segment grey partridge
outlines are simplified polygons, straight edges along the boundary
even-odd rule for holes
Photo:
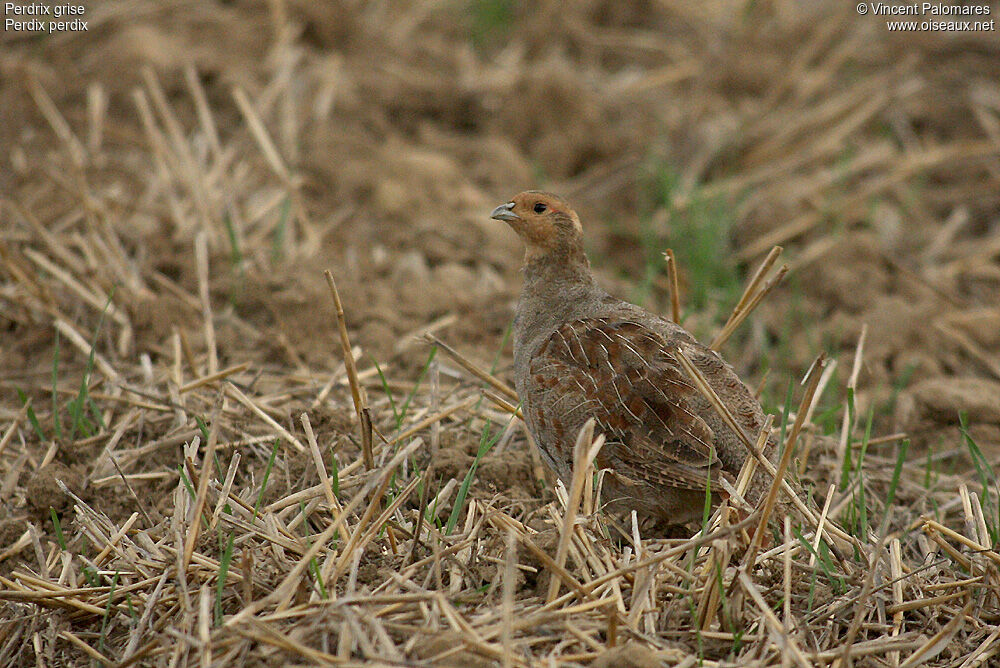
[[[680,348],[716,392],[750,440],[757,437],[766,420],[758,400],[716,352],[703,345],[678,324],[608,294],[596,282],[584,251],[580,219],[561,197],[529,190],[493,210],[491,217],[505,222],[525,241],[524,283],[516,309],[513,333],[515,384],[526,423],[546,462],[569,488],[572,475],[574,442],[580,429],[591,416],[607,440],[596,461],[598,468],[607,469],[602,498],[614,512],[636,510],[639,516],[669,525],[680,525],[702,516],[708,479],[713,491],[722,489],[720,478],[733,482],[748,454],[746,447],[696,388],[677,361],[674,351]],[[759,467],[745,495],[750,504],[758,503],[770,479]],[[774,462],[776,448],[770,438],[764,454]]]

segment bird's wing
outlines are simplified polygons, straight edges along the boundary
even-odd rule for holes
[[[608,440],[598,459],[598,466],[609,468],[624,478],[653,485],[702,490],[710,476],[715,484],[723,471],[714,448],[712,430],[695,411],[694,402],[699,395],[670,353],[668,342],[656,331],[634,320],[609,318],[587,318],[566,323],[551,335],[533,358],[530,370],[534,383],[554,393],[565,411],[582,411],[593,418]]]

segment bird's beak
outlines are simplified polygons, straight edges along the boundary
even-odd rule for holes
[[[511,210],[515,207],[515,202],[509,202],[496,207],[491,214],[491,218],[494,219],[504,221],[511,221],[518,220],[521,218]]]

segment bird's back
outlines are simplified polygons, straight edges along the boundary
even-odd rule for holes
[[[605,488],[625,508],[680,524],[697,515],[704,506],[706,484],[713,490],[736,475],[749,452],[738,435],[727,426],[678,361],[678,348],[688,357],[725,404],[748,439],[756,439],[765,419],[760,405],[728,364],[678,325],[605,293],[596,283],[584,251],[580,219],[562,198],[529,190],[496,208],[491,217],[506,222],[525,242],[524,286],[516,309],[514,328],[514,380],[528,428],[546,461],[568,486],[572,477],[573,451],[578,432],[587,419],[593,418],[607,440],[596,461],[607,472]],[[764,471],[753,478],[747,500],[755,502],[769,481]]]
[[[546,299],[547,309],[537,309],[538,300],[531,294],[523,295],[515,341],[515,382],[528,425],[547,461],[568,486],[572,473],[572,449],[577,433],[587,419],[593,416],[608,439],[598,463],[613,472],[621,494],[634,497],[632,505],[642,507],[644,497],[650,497],[646,514],[671,516],[681,522],[685,506],[695,516],[703,503],[706,480],[712,476],[727,476],[732,482],[748,455],[746,447],[692,382],[675,357],[678,347],[703,375],[749,438],[755,440],[764,423],[764,414],[757,400],[728,363],[675,323],[606,294],[596,288],[552,308],[552,299]],[[768,482],[762,471],[755,478],[747,495],[752,504],[760,497]],[[680,494],[686,501],[669,504],[662,513],[656,509],[663,505],[658,499],[672,499]]]

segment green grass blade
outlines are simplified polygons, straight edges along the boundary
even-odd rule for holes
[[[897,454],[897,458],[887,496],[886,505],[887,508],[891,506],[893,502],[903,466],[909,446],[909,439],[904,439],[901,443]]]
[[[41,427],[36,414],[35,413],[33,407],[29,406],[27,410],[27,416],[29,421],[40,440],[43,444],[47,439]],[[25,393],[19,388],[15,388],[17,395],[22,406],[28,404],[28,399]]]
[[[50,513],[59,546],[65,552],[67,548],[67,544],[62,529],[59,517],[54,508],[50,507]]]
[[[232,558],[234,542],[234,532],[229,531],[228,541],[220,557],[216,588],[216,592],[214,610],[214,622],[216,627],[221,626],[223,617],[222,606],[222,598],[225,585]]]
[[[839,576],[835,574],[828,547],[825,540],[821,539],[819,545],[819,550],[814,549],[810,542],[802,535],[800,528],[796,527],[793,530],[794,535],[810,554],[816,557],[816,563],[826,579],[833,587],[834,591],[838,594],[846,590],[846,585],[843,579]]]
[[[400,409],[399,418],[400,424],[404,420],[411,402],[419,388],[428,371],[437,351],[437,345],[431,346],[429,355],[418,376],[414,386],[406,398]]]
[[[101,430],[106,431],[107,429],[100,411],[93,399],[88,394],[87,399],[87,406],[96,424],[100,426]]]
[[[257,500],[254,507],[253,520],[257,517],[259,512],[259,508],[262,501],[269,477],[275,460],[279,445],[279,440],[275,439],[271,454],[266,467]]]
[[[282,260],[285,254],[285,246],[287,223],[289,219],[291,210],[291,198],[287,197],[282,201],[280,215],[278,222],[274,229],[272,240],[271,257],[272,262],[276,263]]]
[[[780,429],[779,443],[784,443],[788,424],[790,409],[793,397],[793,383],[790,379],[786,391],[785,401],[782,410]]]
[[[196,492],[191,481],[187,475],[183,464],[178,466],[179,474],[182,482],[187,490],[192,500],[196,499]]]
[[[471,41],[478,50],[482,51],[492,46],[504,44],[508,35],[512,29],[516,15],[516,4],[511,0],[471,0],[467,8],[471,34]]]
[[[334,496],[339,497],[339,486],[340,482],[339,477],[339,465],[335,454],[331,452],[330,461],[330,471],[329,478]]]
[[[313,557],[310,561],[309,567],[310,571],[319,590],[320,597],[325,600],[329,599],[329,596],[321,575],[320,569],[316,557]]]
[[[491,422],[488,418],[481,434],[480,444],[476,456],[459,489],[453,508],[446,525],[445,535],[450,535],[454,530],[463,509],[468,492],[481,459],[495,444],[503,432],[498,432],[495,437],[490,436]]]
[[[62,428],[58,405],[57,383],[60,352],[60,332],[56,328],[55,333],[52,372],[52,416],[54,433],[57,440],[62,440]]]
[[[924,480],[924,485],[925,489],[931,489],[932,475],[936,473],[933,461],[933,443],[927,445],[928,446],[925,465]],[[936,475],[932,477],[936,477]]]
[[[310,574],[313,578],[319,591],[321,598],[328,599],[327,590],[323,581],[316,557],[310,559],[308,569]],[[308,517],[305,504],[301,499],[299,502],[300,513],[303,518],[303,525],[306,529],[307,535],[305,536],[308,548],[312,548],[311,534],[308,533]]]
[[[85,368],[78,395],[70,404],[71,424],[71,429],[68,441],[73,442],[85,418],[84,411],[89,399],[89,382],[95,365],[96,345],[98,336],[112,301],[114,289],[109,295],[94,332]]]
[[[708,531],[708,524],[711,514],[712,501],[711,492],[711,476],[710,472],[711,460],[709,460],[709,473],[706,477],[705,494],[705,499],[703,508],[702,535],[707,535]]]
[[[386,378],[377,360],[373,356],[372,359],[373,362],[385,393],[389,401],[396,427],[398,429],[402,422],[402,418],[397,408],[394,398],[390,389]]]
[[[848,421],[845,427],[846,435],[846,445],[844,451],[844,458],[842,465],[840,489],[843,490],[847,488],[850,479],[850,475],[853,470],[852,459],[853,438],[852,436],[855,423],[855,398],[853,388],[847,387],[847,401]]]
[[[104,653],[107,627],[113,604],[113,598],[119,577],[119,571],[116,570],[112,578],[106,607],[102,621],[99,641],[98,646],[100,652]]]
[[[239,245],[235,227],[230,216],[227,214],[223,216],[223,220],[227,233],[227,237],[230,244],[230,259],[231,265],[235,268],[241,268],[243,261],[243,255]]]
[[[861,538],[867,537],[869,528],[866,498],[866,492],[864,484],[863,463],[867,450],[870,439],[874,414],[874,406],[869,411],[866,423],[865,431],[857,463],[858,479],[858,515],[860,520]]]
[[[1000,485],[991,465],[970,433],[968,427],[968,415],[964,411],[959,413],[960,430],[963,440],[970,453],[971,458],[982,485],[981,500],[984,512],[984,519],[987,519],[987,528],[993,542],[997,541],[1000,536]],[[997,523],[995,524],[988,519],[994,516],[992,509],[995,502],[997,506]],[[996,494],[991,493],[990,482],[993,483]]]
[[[508,324],[501,341],[501,343],[498,349],[491,365],[490,372],[491,375],[495,373],[500,361],[502,357],[503,351],[510,340],[513,332],[513,327],[514,323],[512,319]]]
[[[199,416],[195,416],[195,420],[201,434],[203,443],[207,443],[209,439],[209,435],[210,431],[206,423],[203,418]]]

